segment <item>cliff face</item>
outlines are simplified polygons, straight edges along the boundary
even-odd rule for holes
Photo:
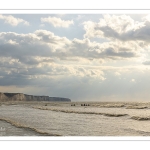
[[[0,101],[60,101],[71,102],[71,100],[67,98],[54,97],[44,96],[37,96],[29,95],[21,93],[0,93]]]
[[[8,100],[8,98],[5,94],[1,93],[0,94],[0,99],[1,101]]]

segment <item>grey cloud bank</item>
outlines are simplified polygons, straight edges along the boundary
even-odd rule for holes
[[[36,19],[39,20],[39,29],[36,28],[32,32],[24,33],[23,29],[21,33],[16,31],[18,24],[22,24],[22,28],[34,28],[35,22],[31,20],[34,15],[28,15],[30,19],[24,18],[23,15],[18,17],[11,15],[0,15],[1,22],[2,30],[7,22],[11,26],[15,26],[9,32],[7,31],[0,32],[0,90],[3,92],[16,92],[14,91],[30,94],[42,94],[51,96],[68,97],[73,100],[92,100],[96,101],[101,100],[149,100],[150,95],[148,91],[149,87],[149,75],[150,71],[149,64],[150,57],[149,52],[149,37],[150,19],[149,15],[142,16],[141,21],[136,21],[129,15],[93,15],[93,19],[88,20],[88,15],[52,15],[46,16],[36,15]],[[68,36],[62,36],[58,34],[62,32],[72,34],[75,38],[72,39]],[[83,35],[76,36],[76,32]],[[41,28],[40,26],[42,22],[43,26]],[[79,31],[84,30],[84,33],[80,32]],[[54,28],[57,28],[57,32]],[[52,28],[50,24],[54,27]]]

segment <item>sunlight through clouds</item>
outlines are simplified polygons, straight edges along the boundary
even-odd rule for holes
[[[53,95],[57,94],[57,96],[68,97],[75,100],[81,100],[80,98],[87,100],[95,100],[105,98],[119,98],[115,100],[125,99],[124,96],[128,99],[139,99],[145,95],[150,96],[149,92],[150,70],[150,46],[149,42],[150,36],[149,32],[150,26],[150,19],[149,15],[140,15],[136,14],[132,15],[118,15],[108,14],[106,15],[70,14],[63,15],[51,14],[52,15],[40,14],[31,15],[27,14],[17,15],[0,15],[0,22],[1,26],[0,33],[0,89],[8,90],[8,92],[12,92],[15,89],[19,91],[20,87],[25,93],[32,94],[37,94],[37,91],[41,91],[46,95]],[[79,95],[71,94],[75,91],[79,91]],[[138,97],[131,97],[135,92]],[[14,88],[12,91],[10,87]]]

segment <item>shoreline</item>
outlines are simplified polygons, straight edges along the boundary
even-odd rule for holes
[[[120,135],[122,136],[125,135],[150,135],[149,128],[143,130],[140,126],[149,124],[150,117],[148,115],[150,111],[150,102],[148,105],[144,102],[140,103],[130,102],[131,103],[110,102],[112,103],[104,102],[100,102],[94,103],[84,102],[61,102],[29,101],[12,101],[2,102],[0,108],[1,113],[0,118],[0,122],[2,121],[16,128],[17,137],[19,129],[22,130],[24,134],[20,135],[18,136],[23,136],[27,133],[31,132],[31,136],[35,134],[35,136],[65,136],[72,135],[70,136],[79,135],[85,136],[84,135],[90,136]],[[132,127],[130,123],[134,124],[135,128]],[[16,136],[15,131],[11,136]],[[130,133],[129,129],[133,129],[132,133]],[[89,105],[87,106],[83,106],[84,103]],[[84,125],[87,128],[83,128]],[[93,133],[89,132],[93,130]],[[123,123],[125,121],[126,125]],[[118,126],[120,131],[118,131]],[[1,130],[1,123],[0,128]]]

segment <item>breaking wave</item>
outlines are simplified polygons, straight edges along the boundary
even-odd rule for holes
[[[126,106],[123,104],[102,104],[104,105],[100,104],[93,104],[92,106],[98,107],[111,108],[120,108]]]
[[[143,106],[127,106],[126,109],[147,109],[149,107]]]
[[[11,120],[3,118],[0,118],[0,121],[4,121],[11,124],[13,126],[20,128],[22,128],[33,131],[41,135],[42,136],[60,136],[62,135],[53,134],[41,131],[42,130],[36,130],[38,129],[34,128],[24,125],[21,124]]]
[[[146,117],[136,116],[132,116],[131,119],[142,121],[150,120],[150,117]]]
[[[85,112],[79,111],[69,110],[57,109],[51,108],[37,107],[32,107],[32,108],[44,110],[48,110],[58,112],[69,113],[84,114],[89,114],[102,115],[110,117],[119,117],[129,115],[127,114],[117,114],[107,113],[93,112],[87,112],[83,111]]]

